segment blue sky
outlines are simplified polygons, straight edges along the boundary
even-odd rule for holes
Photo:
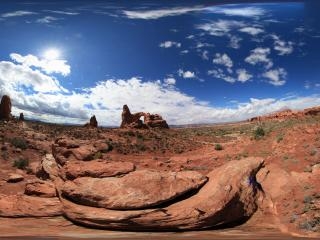
[[[99,124],[107,126],[119,125],[121,116],[122,104],[128,104],[132,111],[142,111],[161,114],[171,124],[211,123],[244,120],[251,117],[287,108],[300,109],[320,104],[320,46],[320,21],[318,11],[320,7],[319,1],[225,4],[221,1],[99,1],[98,1],[1,1],[0,20],[1,29],[0,38],[0,95],[9,94],[14,102],[13,114],[24,112],[27,117],[45,121],[67,123],[85,123],[91,115],[96,114]]]

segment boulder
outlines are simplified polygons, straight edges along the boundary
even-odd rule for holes
[[[64,197],[80,204],[111,209],[125,210],[147,208],[156,206],[174,199],[190,191],[199,189],[207,181],[206,177],[199,173],[194,171],[174,172],[163,172],[147,170],[141,170],[132,172],[122,177],[98,178],[83,177],[75,179],[74,181],[67,181],[62,188],[62,193]]]
[[[10,183],[16,183],[24,180],[24,177],[20,174],[15,173],[11,173],[11,175],[10,173],[7,179],[7,182]]]
[[[62,215],[62,207],[61,203],[58,198],[42,198],[30,196],[22,195],[6,195],[0,194],[0,217],[47,217],[58,216]]]
[[[55,186],[52,182],[39,180],[39,179],[38,179],[27,182],[25,188],[25,192],[23,192],[27,195],[30,195],[48,198],[55,197],[56,197],[56,191]]]
[[[127,162],[114,162],[98,159],[100,160],[94,160],[86,162],[80,161],[70,161],[65,164],[62,169],[62,173],[66,179],[73,179],[81,177],[92,177],[96,178],[109,177],[125,174],[134,171],[135,167],[133,163]]]
[[[0,107],[0,119],[8,120],[11,119],[11,109],[12,105],[11,104],[11,100],[9,96],[8,95],[4,95],[1,100]]]
[[[192,195],[188,195],[170,202],[166,205],[161,205],[156,208],[137,210],[122,210],[125,208],[134,206],[131,201],[139,202],[140,192],[150,188],[147,186],[143,186],[144,182],[139,180],[140,186],[135,186],[136,191],[131,192],[132,196],[128,195],[128,186],[123,186],[120,192],[115,194],[122,203],[118,202],[122,209],[121,211],[97,207],[79,205],[66,199],[61,198],[64,213],[67,218],[79,224],[91,227],[110,229],[138,231],[147,230],[157,231],[158,230],[186,230],[205,229],[246,220],[256,211],[257,207],[256,201],[259,195],[259,190],[261,186],[255,179],[255,175],[263,166],[263,162],[261,158],[249,158],[238,161],[231,161],[220,167],[214,170],[208,174],[208,181],[199,191]],[[97,188],[96,183],[103,187],[102,182],[87,178],[80,178],[72,182],[67,182],[65,186],[65,193],[72,195],[72,190],[81,194],[71,196],[76,200],[82,199],[85,200],[82,204],[91,205],[98,205],[100,194],[95,195],[98,199],[91,199],[93,188]],[[153,202],[161,203],[160,199],[169,199],[171,189],[167,187],[162,189],[155,184],[149,184],[154,186],[157,190],[151,189],[149,190],[158,197],[158,201],[152,195]],[[111,204],[110,199],[116,199],[109,191],[109,195],[102,194],[103,198],[109,201],[108,208]],[[145,204],[139,204],[140,207],[146,207],[146,197],[142,194]],[[84,186],[86,182],[88,192],[84,192]],[[125,200],[120,200],[120,194],[124,196]],[[147,208],[154,206],[150,201]],[[158,176],[152,180],[160,181]],[[111,186],[110,179],[106,186]],[[165,198],[161,197],[164,190]],[[117,182],[125,180],[113,180]],[[83,187],[83,191],[78,191]],[[85,201],[90,199],[90,203]],[[148,192],[144,192],[149,196]]]

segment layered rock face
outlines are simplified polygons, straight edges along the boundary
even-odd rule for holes
[[[123,106],[122,118],[122,122],[120,126],[122,128],[169,128],[169,127],[165,120],[158,114],[153,114],[141,112],[131,114],[129,107],[126,105]],[[144,117],[144,122],[139,118]]]
[[[0,107],[0,119],[2,119],[9,120],[11,117],[11,109],[12,105],[11,104],[11,100],[9,96],[8,95],[4,95],[1,100]]]

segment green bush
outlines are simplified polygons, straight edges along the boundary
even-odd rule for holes
[[[19,148],[23,150],[27,149],[28,145],[26,140],[22,138],[16,137],[15,137],[10,140],[10,141],[13,146],[17,148]]]
[[[265,137],[265,132],[263,128],[260,126],[258,128],[254,130],[254,139],[259,139],[263,137],[264,135]]]
[[[26,169],[26,168],[29,164],[29,160],[25,158],[18,158],[20,159],[16,159],[13,164],[13,167],[15,167],[19,169],[23,169],[22,170]]]
[[[223,148],[220,144],[219,144],[215,144],[215,150],[219,151],[224,149]]]

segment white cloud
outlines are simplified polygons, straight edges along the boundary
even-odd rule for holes
[[[229,75],[225,74],[223,70],[219,68],[211,70],[210,70],[206,73],[209,73],[207,74],[216,78],[217,78],[221,79],[227,82],[232,83],[236,82],[236,79],[233,77]]]
[[[252,77],[253,76],[244,69],[239,69],[236,71],[238,75],[237,78],[238,81],[243,83],[251,79]]]
[[[154,19],[158,19],[163,17],[174,16],[190,13],[190,12],[202,10],[204,8],[201,6],[196,6],[192,7],[182,7],[166,9],[149,10],[135,11],[123,11],[123,13],[127,18],[132,19],[142,19],[147,20]]]
[[[256,7],[208,7],[206,9],[212,12],[220,14],[224,14],[230,16],[251,17],[258,17],[263,16],[266,12],[264,9]]]
[[[209,43],[197,42],[196,47],[197,48],[210,47],[214,47],[214,45]]]
[[[204,50],[201,55],[202,59],[205,60],[209,60],[209,55],[208,57],[209,52],[206,50]]]
[[[242,21],[226,20],[221,20],[220,18],[220,20],[209,22],[211,23],[206,23],[197,25],[196,28],[207,32],[211,35],[216,36],[224,36],[228,34],[231,31],[238,28],[245,27],[245,25]]]
[[[288,55],[292,53],[294,49],[293,48],[293,42],[289,41],[287,42],[280,39],[280,37],[274,34],[272,34],[271,37],[273,38],[274,42],[274,48],[277,52],[278,50],[278,55]]]
[[[21,10],[19,11],[10,12],[2,14],[1,13],[1,17],[5,18],[12,17],[19,17],[24,16],[38,14],[35,12],[27,11],[23,11]]]
[[[172,41],[166,41],[161,43],[160,42],[159,47],[164,48],[168,48],[175,47],[179,48],[181,47],[181,43]]]
[[[54,13],[58,14],[67,15],[79,15],[79,13],[77,12],[61,11],[55,10],[43,10],[46,12]]]
[[[273,85],[276,86],[281,86],[285,84],[286,82],[286,78],[287,74],[286,70],[282,68],[280,68],[276,69],[270,70],[262,74],[264,75],[261,75],[269,80],[268,82]]]
[[[243,39],[237,36],[230,36],[230,40],[229,45],[231,48],[238,49],[240,48],[240,41]]]
[[[179,53],[184,54],[190,53],[189,52],[189,50],[184,50]]]
[[[180,77],[187,78],[195,78],[196,76],[194,72],[188,71],[184,71],[181,69],[178,70],[178,74]]]
[[[175,85],[176,81],[176,79],[172,77],[169,77],[165,79],[164,80],[165,85]]]
[[[273,66],[273,62],[272,61],[268,56],[270,53],[270,48],[259,48],[261,47],[251,50],[251,54],[247,57],[245,58],[245,62],[247,62],[251,64],[252,65],[256,65],[260,63],[263,63],[267,69],[271,68]]]
[[[47,24],[52,22],[55,21],[60,20],[63,18],[58,18],[50,16],[46,16],[42,18],[36,20],[37,23]]]
[[[40,92],[58,92],[62,91],[67,92],[67,90],[62,87],[56,79],[46,75],[42,73],[38,70],[32,70],[29,66],[16,64],[6,61],[0,61],[0,86],[5,89],[13,89],[22,87],[31,88],[35,91]]]
[[[66,60],[54,60],[40,59],[37,57],[33,55],[29,54],[25,56],[15,53],[11,53],[10,56],[15,62],[20,63],[24,66],[31,67],[37,67],[41,69],[43,71],[48,74],[55,73],[59,73],[65,76],[69,75],[71,71],[69,65],[68,65]]]
[[[213,63],[215,64],[222,65],[228,68],[232,68],[233,66],[233,62],[230,57],[226,54],[225,53],[223,54],[217,53],[216,55],[215,53],[215,58],[213,58]]]
[[[265,31],[261,28],[255,27],[245,27],[238,30],[241,32],[247,33],[254,36],[258,34],[262,33]]]

